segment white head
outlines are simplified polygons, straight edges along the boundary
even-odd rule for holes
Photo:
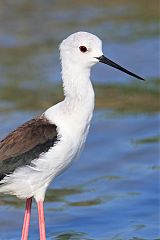
[[[81,65],[84,67],[90,67],[99,62],[97,58],[95,57],[101,57],[99,56],[103,55],[102,50],[102,41],[96,36],[90,33],[84,32],[79,32],[72,34],[64,40],[63,41],[60,46],[60,51],[61,59],[64,59],[71,62],[71,63],[75,65],[76,64]]]
[[[86,32],[79,32],[72,34],[65,39],[65,41],[64,39],[60,45],[60,54],[62,62],[62,64],[67,63],[69,63],[73,68],[79,66],[82,68],[91,68],[95,63],[100,62],[106,64],[122,71],[126,73],[139,79],[144,80],[144,79],[129,71],[117,64],[112,61],[104,56],[102,50],[102,41],[96,36],[90,33]]]

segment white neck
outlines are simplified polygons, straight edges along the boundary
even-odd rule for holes
[[[66,130],[66,122],[73,120],[73,127],[76,122],[76,127],[81,130],[88,129],[93,114],[95,98],[93,88],[90,79],[90,69],[81,67],[67,62],[62,62],[62,76],[63,84],[65,99],[61,102],[53,106],[46,111],[45,116],[52,122],[62,127],[63,125]],[[89,130],[85,130],[87,134],[88,131]]]
[[[94,94],[92,85],[90,79],[90,68],[85,68],[81,66],[77,66],[77,64],[70,64],[70,63],[66,61],[62,61],[62,74],[63,86],[64,90],[65,100],[71,102],[79,102],[83,103],[89,100],[88,98],[94,98]]]
[[[94,106],[95,98],[93,88],[90,79],[90,68],[85,68],[81,66],[77,66],[77,64],[71,63],[66,61],[62,61],[62,76],[63,84],[65,99],[64,101],[65,107],[70,114],[74,114],[74,112],[78,118],[79,116],[79,119],[83,119],[84,122],[88,121],[90,122],[94,108]]]

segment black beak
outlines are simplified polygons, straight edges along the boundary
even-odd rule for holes
[[[103,55],[99,57],[95,57],[99,60],[99,62],[106,64],[119,70],[126,73],[127,74],[132,76],[138,79],[143,80],[144,80],[144,79],[137,75],[131,72],[117,64],[104,56],[105,55]]]

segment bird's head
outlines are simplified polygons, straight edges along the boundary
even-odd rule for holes
[[[94,65],[99,62],[103,63],[122,71],[128,74],[141,80],[145,80],[144,79],[133,73],[122,67],[109,59],[103,55],[102,48],[102,41],[96,36],[90,33],[86,32],[78,32],[73,34],[72,34],[65,39],[64,39],[60,45],[60,50],[61,60],[63,59],[64,62],[69,62],[73,67],[80,66],[84,68],[90,68]]]
[[[84,67],[90,67],[97,63],[98,61],[99,60],[94,57],[103,55],[102,50],[102,41],[96,36],[90,33],[84,32],[78,32],[73,34],[72,34],[64,40],[63,41],[60,46],[61,58],[64,58],[66,62],[67,61],[73,62],[71,63],[73,64],[81,65]]]

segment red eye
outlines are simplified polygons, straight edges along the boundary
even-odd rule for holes
[[[80,46],[79,48],[81,52],[85,53],[86,51],[87,53],[87,48],[84,46]]]

